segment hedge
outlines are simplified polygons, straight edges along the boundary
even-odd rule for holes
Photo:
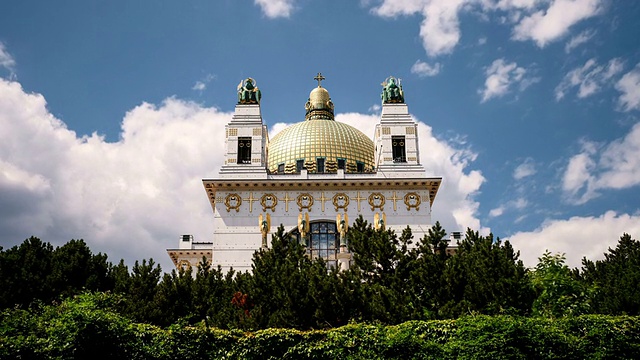
[[[93,357],[117,359],[493,359],[640,359],[640,317],[591,315],[553,319],[504,316],[470,316],[452,320],[412,321],[393,326],[357,323],[327,330],[303,331],[287,329],[270,329],[245,333],[238,330],[226,331],[199,325],[176,324],[166,328],[132,322],[109,308],[109,295],[99,294],[85,294],[55,306],[43,306],[27,310],[11,309],[2,312],[0,322],[0,359],[84,359]]]

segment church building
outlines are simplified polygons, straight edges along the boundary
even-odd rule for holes
[[[293,241],[298,241],[306,246],[308,255],[313,258],[323,257],[330,266],[340,266],[343,270],[349,267],[348,232],[349,223],[361,215],[378,229],[392,229],[399,233],[407,226],[411,227],[415,239],[422,238],[431,226],[431,211],[442,177],[427,177],[420,162],[417,125],[410,115],[400,80],[389,76],[382,85],[382,111],[372,139],[356,128],[334,120],[334,104],[327,89],[322,86],[323,75],[319,74],[314,78],[319,84],[309,93],[304,121],[289,126],[270,139],[261,115],[261,92],[253,78],[244,79],[238,87],[238,100],[233,117],[225,128],[225,161],[216,177],[203,179],[204,189],[213,211],[214,231],[211,238],[199,242],[189,235],[182,235],[177,248],[166,250],[177,267],[196,266],[204,256],[214,267],[220,265],[223,270],[250,271],[254,252],[269,245],[271,234],[282,224]]]

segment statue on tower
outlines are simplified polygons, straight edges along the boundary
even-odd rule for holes
[[[404,103],[404,95],[401,84],[400,80],[390,75],[382,84],[383,88],[381,96],[383,104],[388,103]]]
[[[238,94],[238,104],[259,104],[261,97],[261,93],[257,86],[255,86],[255,80],[251,78],[246,79],[241,81],[237,88]]]

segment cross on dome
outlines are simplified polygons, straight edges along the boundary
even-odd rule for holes
[[[321,81],[325,79],[325,78],[319,71],[318,74],[313,78],[318,81],[318,87],[321,87]]]

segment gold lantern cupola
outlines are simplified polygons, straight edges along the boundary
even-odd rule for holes
[[[305,120],[334,120],[334,105],[327,90],[321,86],[321,81],[326,78],[319,72],[314,79],[318,81],[318,86],[310,92],[309,98],[305,106],[306,113]]]

